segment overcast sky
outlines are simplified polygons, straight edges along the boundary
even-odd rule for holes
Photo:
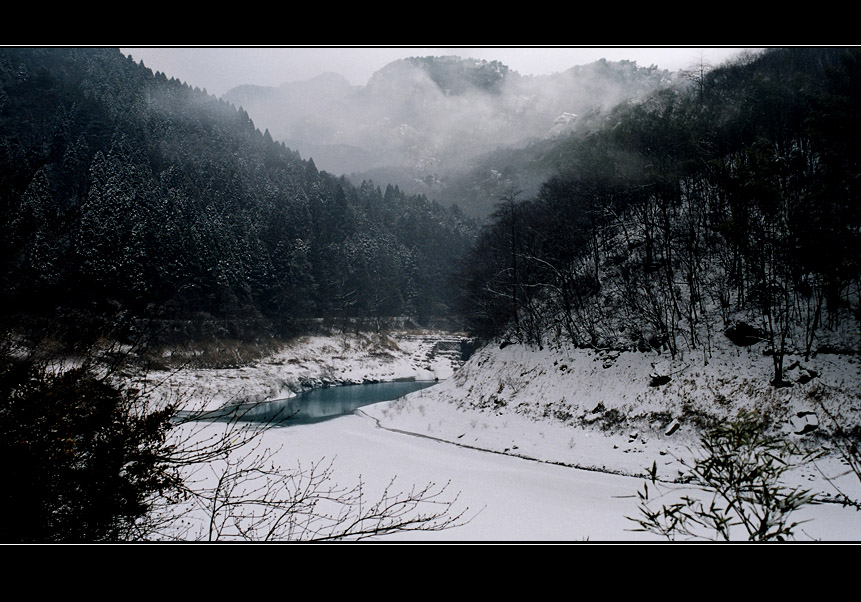
[[[396,59],[412,56],[450,55],[500,61],[523,75],[538,75],[564,71],[572,66],[586,64],[602,58],[615,61],[626,59],[636,61],[639,66],[647,67],[654,64],[660,68],[674,71],[692,66],[703,58],[710,64],[716,66],[743,49],[735,47],[498,47],[400,47],[206,47],[149,47],[120,49],[155,71],[161,71],[169,77],[175,77],[195,87],[204,88],[211,94],[222,95],[235,86],[246,84],[274,86],[289,82],[306,80],[325,72],[338,72],[355,85],[364,85],[374,72]]]

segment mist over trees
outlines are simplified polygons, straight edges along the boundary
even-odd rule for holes
[[[147,68],[113,49],[41,49],[7,48],[0,53],[0,214],[6,227],[1,249],[4,320],[13,325],[63,322],[67,330],[80,331],[112,314],[216,322],[235,336],[274,331],[296,332],[306,318],[412,315],[421,319],[451,313],[449,277],[474,236],[474,225],[456,211],[447,210],[424,197],[406,195],[396,187],[367,181],[358,186],[324,172],[255,126],[244,110]]]
[[[493,171],[504,171],[504,163],[480,158],[501,148],[518,147],[563,134],[597,111],[608,109],[625,99],[636,98],[673,82],[672,74],[656,67],[639,67],[632,61],[610,62],[604,60],[549,76],[523,76],[499,62],[447,56],[413,57],[392,62],[375,73],[365,86],[350,86],[342,77],[328,73],[306,82],[287,83],[278,88],[242,86],[229,91],[224,98],[247,109],[277,139],[315,159],[320,167],[337,174],[351,175],[354,183],[370,178],[399,185],[403,191],[426,194],[446,205],[456,204],[469,215],[486,217],[492,205],[475,196],[495,196]],[[538,185],[551,172],[543,165],[538,175],[524,183]]]
[[[807,355],[828,349],[859,350],[861,214],[856,181],[861,170],[857,148],[860,56],[857,49],[776,49],[716,68],[687,89],[665,88],[642,100],[619,104],[603,128],[568,139],[555,151],[566,158],[566,169],[544,183],[534,199],[503,199],[472,251],[463,275],[463,308],[475,333],[541,344],[563,339],[594,348],[655,350],[673,355],[693,352],[708,357],[716,336],[727,336],[742,345],[765,340],[774,361],[774,384],[782,384],[783,358],[789,350]]]
[[[391,63],[360,89],[331,74],[274,92],[243,88],[242,105],[307,97],[285,131],[256,127],[244,108],[156,72],[113,49],[4,48],[0,50],[0,298],[4,308],[0,346],[0,440],[13,468],[1,504],[15,520],[4,532],[14,541],[95,541],[135,538],[155,495],[183,492],[176,461],[164,463],[177,406],[146,407],[137,388],[116,388],[123,354],[89,357],[98,337],[114,353],[116,341],[157,319],[174,343],[221,335],[244,339],[306,333],[318,319],[365,319],[410,316],[421,322],[458,313],[473,334],[487,341],[638,351],[708,359],[721,337],[741,346],[762,342],[774,365],[772,384],[784,386],[784,357],[861,351],[861,154],[857,142],[861,133],[861,49],[775,49],[715,68],[694,69],[682,81],[654,68],[602,61],[543,78],[522,77],[500,63],[424,56]],[[339,155],[382,176],[334,176],[284,141],[290,137]],[[488,217],[482,229],[462,211],[397,184],[404,173],[414,187],[446,194],[446,204],[469,200],[471,213]],[[380,506],[366,506],[360,487],[334,499],[352,509],[375,514]],[[41,338],[62,338],[49,358],[26,355]],[[406,496],[407,505],[437,500],[432,486]],[[319,487],[330,471],[314,467],[302,475]],[[76,368],[52,364],[59,354],[82,360]],[[266,501],[284,502],[278,488],[266,490]],[[446,529],[448,504],[432,524]],[[225,514],[225,524],[244,511],[241,507]],[[254,468],[268,470],[265,454]]]
[[[859,158],[851,140],[857,129],[855,52],[838,49],[774,50],[710,70],[693,71],[683,82],[653,68],[603,61],[544,78],[522,77],[499,63],[430,56],[396,61],[378,72],[364,88],[350,87],[333,75],[320,77],[312,85],[329,92],[327,109],[348,102],[353,125],[384,122],[426,138],[415,148],[445,150],[457,137],[438,123],[459,127],[480,145],[504,132],[513,139],[564,108],[590,101],[595,109],[566,134],[487,154],[500,169],[461,193],[500,202],[457,279],[453,279],[478,230],[461,212],[377,179],[355,183],[331,175],[255,126],[245,111],[106,49],[4,49],[0,58],[0,211],[8,227],[2,242],[3,296],[7,322],[59,321],[84,332],[89,321],[120,312],[212,323],[236,332],[299,331],[307,318],[413,315],[421,319],[451,313],[456,296],[475,333],[492,337],[514,324],[514,337],[539,342],[563,335],[583,345],[696,350],[741,319],[779,350],[800,336],[806,353],[812,353],[824,332],[858,311],[857,208],[854,178]],[[361,131],[369,146],[394,148],[382,129]],[[432,131],[446,140],[442,145],[425,144]],[[533,195],[515,184],[532,181]]]

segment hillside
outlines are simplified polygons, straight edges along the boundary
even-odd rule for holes
[[[506,346],[488,345],[476,353],[453,377],[431,388],[394,402],[362,408],[384,428],[429,437],[457,445],[548,463],[610,473],[644,476],[654,462],[659,481],[678,482],[701,451],[700,438],[705,430],[730,422],[743,410],[766,418],[771,433],[804,450],[823,453],[816,463],[794,469],[790,485],[813,489],[823,501],[861,500],[861,481],[849,464],[859,467],[853,448],[861,415],[861,369],[857,356],[821,355],[807,361],[797,355],[792,358],[791,387],[776,389],[769,384],[770,359],[761,348],[743,349],[728,344],[707,363],[696,357],[671,358],[639,352],[598,352],[565,345],[541,349],[533,346],[516,344]],[[666,377],[666,383],[656,384],[656,377]]]
[[[646,99],[617,106],[605,127],[565,141],[569,169],[545,182],[536,198],[501,202],[474,247],[462,276],[462,307],[472,331],[488,342],[449,382],[398,403],[369,411],[385,427],[432,436],[464,445],[568,465],[635,474],[656,461],[661,479],[679,478],[677,458],[687,457],[702,433],[747,411],[761,417],[769,433],[828,456],[830,477],[843,472],[857,502],[861,374],[857,358],[861,348],[861,219],[856,185],[861,163],[852,141],[858,132],[859,55],[855,50],[774,50],[712,71],[699,88],[661,91]],[[821,475],[811,477],[821,492],[840,496]]]
[[[452,313],[448,283],[476,230],[470,220],[420,196],[405,195],[397,187],[368,181],[356,186],[325,172],[254,125],[245,111],[181,82],[170,80],[112,49],[8,48],[0,50],[0,215],[9,228],[0,249],[5,327],[39,332],[64,327],[74,345],[116,322],[139,331],[148,323],[162,339],[181,341],[188,336],[250,338],[299,332],[311,318],[363,318],[410,315],[422,320]]]
[[[836,51],[774,51],[750,62],[712,71],[704,97],[697,89],[661,91],[642,102],[620,105],[606,127],[566,142],[568,170],[545,182],[535,199],[510,198],[500,204],[471,252],[469,266],[463,273],[462,306],[475,333],[541,345],[561,341],[588,348],[698,354],[706,358],[724,335],[744,344],[765,341],[774,362],[774,383],[780,386],[782,357],[796,350],[807,358],[822,348],[859,351],[859,224],[856,179],[860,164],[851,142],[856,126],[857,56]]]

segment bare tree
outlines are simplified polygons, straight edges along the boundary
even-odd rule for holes
[[[697,89],[700,102],[703,102],[707,75],[712,69],[712,65],[705,59],[705,53],[700,51],[696,60],[689,68],[678,71],[681,78],[689,80],[695,84]]]

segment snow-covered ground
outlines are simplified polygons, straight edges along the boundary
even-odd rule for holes
[[[691,459],[702,425],[734,416],[739,409],[754,408],[770,417],[787,438],[809,447],[829,447],[818,435],[828,427],[825,423],[805,435],[795,434],[821,416],[817,403],[824,400],[856,425],[861,377],[856,357],[822,355],[807,361],[789,357],[794,386],[776,389],[769,384],[771,361],[755,348],[727,349],[710,357],[668,358],[646,353],[602,353],[565,347],[538,349],[517,345],[484,347],[455,373],[451,356],[432,354],[435,335],[391,334],[375,341],[354,337],[309,337],[271,358],[240,370],[182,373],[176,382],[207,398],[209,405],[279,397],[304,387],[328,383],[436,377],[442,382],[397,401],[367,406],[354,415],[320,424],[269,429],[261,438],[284,467],[334,458],[335,479],[346,487],[361,477],[369,494],[384,487],[393,476],[401,489],[430,482],[450,484],[447,490],[472,520],[460,527],[442,532],[403,534],[392,539],[453,540],[623,541],[658,538],[651,534],[632,531],[638,505],[646,469],[654,464],[666,490],[684,469],[678,459]],[[828,502],[802,509],[792,519],[812,519],[797,531],[797,540],[861,540],[861,512]],[[834,483],[855,500],[861,499],[861,484],[835,454],[793,472],[788,485],[812,488],[824,499],[835,496]],[[670,381],[655,387],[653,376],[669,376]]]
[[[822,414],[815,399],[820,399],[843,412],[850,427],[856,425],[861,408],[861,373],[857,357],[821,355],[795,367],[788,375],[814,370],[818,377],[792,387],[774,388],[769,384],[771,360],[754,349],[730,350],[713,354],[706,365],[701,358],[679,358],[673,361],[654,354],[631,352],[604,354],[569,347],[540,349],[511,344],[502,349],[490,345],[478,351],[450,380],[397,401],[363,409],[384,427],[426,435],[464,445],[564,465],[639,476],[655,461],[660,479],[675,480],[683,469],[676,458],[689,458],[704,425],[733,418],[743,408],[768,416],[786,437],[801,444],[819,445],[817,429],[806,435],[796,435],[807,422]],[[830,489],[820,476],[809,476],[825,494]],[[670,376],[669,383],[653,387],[654,375]],[[845,487],[860,485],[848,479]]]
[[[427,438],[380,429],[367,416],[353,415],[316,425],[272,429],[266,433],[267,442],[280,447],[279,456],[289,467],[299,459],[304,464],[322,457],[334,459],[334,478],[343,485],[355,483],[361,476],[370,497],[396,476],[395,487],[404,490],[429,483],[448,484],[448,499],[458,498],[452,510],[465,512],[466,523],[457,528],[436,532],[416,532],[390,536],[380,541],[541,541],[545,542],[620,541],[664,541],[656,535],[635,531],[637,525],[626,517],[638,517],[638,491],[642,490],[644,479],[572,468],[457,446]],[[861,513],[833,504],[813,506],[792,515],[793,520],[810,520],[797,531],[797,541],[861,541]]]

